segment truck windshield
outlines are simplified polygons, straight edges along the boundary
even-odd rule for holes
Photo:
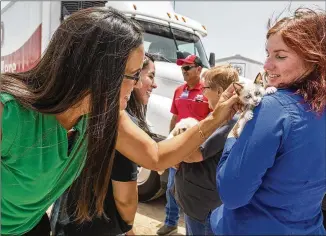
[[[175,37],[178,47],[179,51],[183,52],[186,55],[193,54],[198,56],[202,61],[205,67],[209,68],[209,63],[206,56],[203,46],[199,37],[193,33],[180,30],[172,27],[172,34],[169,27],[149,22],[139,21],[139,22],[143,27],[145,31],[144,36],[144,45],[146,52],[155,53],[161,56],[159,60],[175,63],[177,59],[177,48],[175,44],[174,39]]]

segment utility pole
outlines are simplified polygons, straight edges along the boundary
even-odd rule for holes
[[[173,1],[173,7],[175,12],[175,2],[176,0]]]

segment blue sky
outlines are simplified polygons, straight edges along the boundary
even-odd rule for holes
[[[206,26],[208,31],[208,36],[202,40],[208,54],[215,51],[216,59],[231,56],[237,54],[259,61],[264,62],[265,58],[265,38],[267,30],[267,22],[270,17],[279,15],[282,11],[290,6],[290,12],[301,6],[308,7],[314,9],[318,8],[325,10],[326,1],[282,1],[175,1],[175,11],[181,14],[197,20]],[[285,15],[289,13],[286,9]]]

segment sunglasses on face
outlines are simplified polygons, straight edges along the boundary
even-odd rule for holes
[[[126,79],[133,80],[135,81],[135,85],[137,84],[140,78],[141,70],[137,71],[134,75],[128,75],[124,74],[124,76]]]
[[[181,70],[188,71],[193,68],[198,67],[196,66],[184,66],[180,68],[183,69]]]

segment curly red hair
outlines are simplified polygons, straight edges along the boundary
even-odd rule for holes
[[[292,17],[286,17],[276,22],[273,26],[269,28],[267,35],[267,39],[273,34],[280,33],[286,45],[296,52],[298,55],[302,57],[309,69],[308,74],[290,86],[295,88],[297,93],[302,95],[305,101],[310,105],[312,110],[318,113],[322,113],[324,111],[326,104],[326,13],[323,11],[315,11],[305,8],[298,8]]]

